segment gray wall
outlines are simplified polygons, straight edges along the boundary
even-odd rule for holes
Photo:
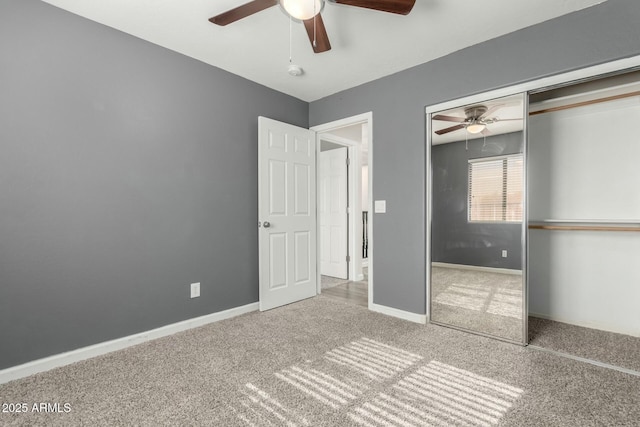
[[[468,149],[465,141],[461,141],[437,145],[432,148],[433,180],[432,225],[432,261],[448,263],[520,270],[522,265],[522,224],[506,223],[481,223],[468,221],[468,160],[503,155],[522,153],[523,143],[523,132],[516,132],[477,139],[468,141]],[[502,258],[502,250],[507,250],[508,257]]]
[[[308,104],[215,68],[58,9],[36,0],[1,0],[0,13],[0,369],[39,358],[210,313],[258,301],[257,202],[257,116],[262,115],[304,127],[308,127]],[[201,298],[189,299],[189,283],[201,281]]]
[[[374,302],[413,313],[425,313],[425,165],[425,106],[538,78],[613,60],[640,54],[640,3],[636,0],[609,0],[603,4],[512,33],[404,71],[316,101],[310,104],[310,125],[314,126],[369,111],[373,112],[372,152],[373,150],[373,199],[387,200],[387,213],[374,215],[373,252]],[[434,40],[423,40],[426,50]],[[491,15],[487,14],[487,25],[491,25]]]

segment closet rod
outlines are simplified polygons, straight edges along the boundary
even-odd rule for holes
[[[606,97],[594,99],[592,100],[579,102],[571,104],[534,111],[529,113],[530,116],[542,114],[557,111],[573,108],[605,102],[611,101],[619,99],[627,98],[640,95],[640,90],[632,92]]]
[[[581,225],[573,224],[569,225],[555,224],[534,224],[536,223],[527,225],[529,229],[549,230],[582,231],[612,231],[635,232],[640,232],[640,225],[598,225],[594,224],[590,225]]]
[[[554,219],[549,219],[545,220],[537,220],[529,221],[528,229],[551,230],[582,231],[613,231],[636,232],[640,232],[640,221],[634,220],[576,220]]]

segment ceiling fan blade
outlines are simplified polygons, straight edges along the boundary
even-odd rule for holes
[[[313,18],[303,21],[310,41],[313,49],[315,53],[321,53],[327,51],[331,49],[331,47],[327,33],[321,14],[318,14]],[[314,38],[316,42],[314,46]],[[313,30],[315,25],[315,31]]]
[[[254,0],[245,4],[210,18],[209,21],[220,26],[224,26],[273,6],[278,5],[278,0]]]
[[[436,131],[434,132],[438,135],[442,135],[451,132],[461,129],[465,128],[465,125],[461,124],[459,124],[451,127]]]
[[[498,104],[491,106],[486,112],[479,117],[477,118],[480,119],[486,118],[488,117],[493,113],[499,109],[505,106],[505,104]]]
[[[465,122],[466,118],[457,117],[453,116],[441,115],[437,115],[432,117],[432,120],[447,121],[462,123]]]
[[[386,12],[404,15],[409,14],[415,4],[415,0],[336,0],[333,2],[340,4],[371,9]]]

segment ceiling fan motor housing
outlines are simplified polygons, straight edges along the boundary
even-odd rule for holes
[[[473,121],[478,119],[485,114],[488,110],[486,106],[482,105],[475,105],[477,106],[473,106],[466,108],[465,109],[465,114],[467,118],[467,120]]]

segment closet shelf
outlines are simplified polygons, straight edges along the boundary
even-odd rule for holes
[[[544,220],[542,221],[531,221],[527,224],[529,229],[550,230],[581,231],[606,231],[629,232],[640,232],[640,221],[601,220]]]

